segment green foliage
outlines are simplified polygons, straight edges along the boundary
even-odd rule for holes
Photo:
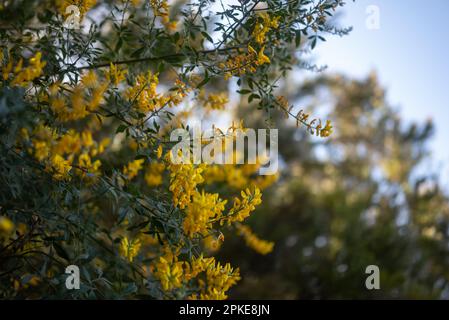
[[[164,161],[170,145],[168,132],[177,127],[188,127],[183,112],[192,101],[196,107],[192,112],[205,113],[198,105],[213,104],[221,106],[228,100],[214,93],[228,90],[227,80],[234,79],[240,93],[244,94],[270,117],[274,110],[285,112],[275,94],[277,78],[293,68],[315,68],[302,60],[301,48],[313,47],[328,34],[346,34],[349,30],[337,30],[328,20],[344,2],[340,0],[248,1],[226,6],[214,1],[122,1],[21,0],[17,1],[0,1],[0,174],[0,297],[13,299],[32,298],[66,299],[91,298],[202,298],[225,299],[227,290],[240,278],[239,271],[205,256],[211,254],[204,243],[205,238],[222,239],[221,229],[235,231],[236,225],[222,226],[220,219],[230,220],[242,210],[249,214],[261,201],[256,179],[251,172],[237,187],[224,181],[202,181],[202,167],[192,165],[185,177]],[[187,216],[213,209],[220,215],[199,233],[188,234]],[[70,291],[65,288],[65,266],[77,264],[81,271],[81,289]],[[72,28],[66,22],[74,17],[66,10],[69,5],[77,5],[80,12],[80,28]],[[206,205],[189,208],[193,196],[203,201],[223,204],[223,210]],[[330,125],[323,127],[303,121],[309,130],[330,132]],[[186,194],[186,208],[179,206],[179,199]],[[242,208],[237,207],[235,197],[241,197]],[[206,104],[202,99],[202,89],[207,93]],[[152,172],[154,165],[164,172]],[[229,203],[218,201],[218,195]]]

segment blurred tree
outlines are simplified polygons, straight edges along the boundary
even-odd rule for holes
[[[272,115],[272,125],[280,129],[280,152],[284,166],[280,181],[265,195],[263,207],[257,218],[250,221],[258,234],[276,243],[274,251],[263,258],[240,247],[242,243],[235,239],[225,244],[221,255],[241,267],[244,280],[233,293],[233,298],[288,298],[311,299],[350,298],[447,298],[449,293],[448,272],[449,255],[448,248],[449,207],[446,195],[440,190],[436,176],[418,169],[428,155],[426,144],[434,129],[430,121],[420,124],[406,124],[386,101],[385,92],[374,73],[362,80],[355,80],[340,76],[321,76],[305,83],[297,91],[293,80],[281,86],[290,100],[314,110],[325,105],[336,130],[328,141],[318,140],[296,129],[294,124],[278,115]],[[365,270],[368,265],[377,265],[380,269],[380,290],[368,290],[365,286]],[[261,125],[261,118],[250,125]]]

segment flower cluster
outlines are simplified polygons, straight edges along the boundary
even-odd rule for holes
[[[266,41],[267,34],[273,29],[277,29],[279,27],[279,23],[280,17],[270,15],[266,12],[262,12],[257,18],[252,33],[252,39],[257,43],[261,45],[265,43]]]
[[[244,52],[240,52],[239,54],[231,56],[224,62],[219,63],[218,67],[224,72],[224,78],[227,79],[231,78],[233,76],[241,76],[247,73],[252,73],[256,72],[258,66],[271,63],[269,57],[265,55],[265,46],[262,46],[258,53],[252,46],[248,45],[248,49]]]
[[[227,298],[226,292],[240,280],[239,270],[231,267],[229,263],[222,265],[218,262],[216,262],[214,257],[205,258],[201,255],[188,261],[180,261],[178,256],[180,251],[173,252],[166,249],[166,253],[158,259],[154,266],[155,271],[154,276],[159,280],[164,291],[169,292],[175,289],[180,288],[190,282],[196,282],[200,292],[197,294],[193,294],[188,298],[193,299],[208,299],[221,300]]]
[[[21,57],[15,66],[12,57],[10,57],[8,63],[4,66],[2,66],[2,76],[4,81],[11,80],[11,86],[20,86],[24,87],[29,86],[30,82],[42,75],[46,62],[42,62],[41,59],[42,55],[41,52],[37,52],[29,61],[28,66],[24,67],[23,65],[24,63]],[[4,63],[1,60],[4,60],[0,58],[0,62],[0,63]]]
[[[161,162],[153,162],[148,165],[148,166],[145,173],[145,180],[148,186],[153,187],[155,187],[161,185],[163,181],[163,173],[165,169],[165,164]]]
[[[224,217],[221,221],[222,225],[225,221],[229,225],[234,222],[241,222],[245,220],[255,208],[258,205],[262,203],[260,190],[256,186],[252,192],[248,187],[246,190],[241,191],[241,198],[235,198],[233,203],[233,207],[230,211],[228,216]]]
[[[203,300],[222,300],[227,299],[226,293],[230,287],[236,284],[240,279],[239,269],[233,269],[229,263],[227,263],[223,266],[213,258],[204,258],[201,256],[192,261],[192,269],[197,273],[205,272],[205,280],[199,280],[200,292],[199,297],[197,294],[193,294],[190,298],[195,299],[199,298]]]
[[[167,0],[150,0],[150,4],[153,10],[154,16],[156,17],[160,17],[162,21],[161,21],[168,30],[172,31],[176,29],[177,23],[176,21],[170,21],[169,6],[167,2]]]
[[[127,70],[123,70],[118,67],[120,66],[115,65],[112,63],[110,63],[109,70],[110,71],[106,73],[106,77],[107,81],[111,83],[116,87],[126,78]]]
[[[229,101],[227,93],[223,92],[219,93],[209,93],[206,98],[206,95],[204,90],[202,90],[198,96],[198,100],[203,103],[204,107],[211,110],[223,110]]]
[[[258,237],[252,232],[251,228],[245,225],[240,224],[236,224],[236,227],[239,234],[242,235],[245,240],[247,246],[253,249],[257,252],[263,255],[265,255],[273,251],[274,244],[275,243],[264,240],[263,240]]]
[[[197,185],[203,183],[204,179],[202,173],[204,169],[204,165],[196,166],[192,164],[170,164],[168,168],[170,172],[170,185],[169,190],[172,192],[173,196],[174,205],[180,208],[180,209],[184,209],[190,202],[192,197],[195,192]]]
[[[32,133],[31,137],[25,129],[23,136],[25,144],[30,146],[29,150],[37,160],[45,164],[46,170],[54,175],[53,176],[56,180],[70,179],[70,172],[72,167],[76,167],[78,173],[81,177],[92,178],[99,175],[99,169],[102,162],[98,159],[92,162],[92,157],[96,157],[104,152],[106,147],[110,143],[108,137],[98,142],[94,141],[92,137],[92,132],[85,130],[81,134],[72,129],[66,132],[58,135],[57,131],[47,126],[39,125]]]
[[[48,101],[51,109],[54,113],[59,121],[66,122],[80,120],[96,112],[104,100],[104,96],[109,85],[107,81],[101,82],[98,79],[94,71],[89,71],[83,75],[79,84],[73,88],[69,88],[59,83],[55,83],[50,87],[49,94],[42,97],[43,102]]]
[[[155,109],[164,105],[167,101],[165,98],[156,92],[156,89],[159,82],[158,75],[148,72],[147,75],[141,74],[136,77],[135,82],[133,86],[127,89],[125,96],[131,103],[135,103],[138,110],[144,113]]]
[[[137,75],[133,86],[129,87],[124,94],[124,95],[132,105],[135,105],[138,111],[145,113],[159,109],[165,106],[173,107],[179,104],[188,94],[189,90],[183,82],[178,79],[176,79],[174,88],[169,93],[163,94],[157,92],[157,88],[159,81],[158,73],[153,74],[150,70],[147,75],[141,74]],[[124,77],[119,74],[115,70],[116,78]]]
[[[162,256],[160,256],[158,260],[155,264],[155,269],[154,276],[159,280],[164,291],[170,291],[177,288],[181,287],[183,283],[184,278],[184,268],[185,262],[178,261],[178,256],[179,252],[174,253],[167,249],[166,248],[166,253]]]
[[[142,244],[140,239],[137,238],[132,240],[128,239],[128,237],[123,237],[120,243],[119,249],[120,255],[127,259],[131,263],[138,254]]]
[[[15,227],[14,223],[7,217],[3,216],[0,216],[0,240],[9,236],[14,229]]]
[[[126,165],[124,166],[123,171],[123,175],[129,180],[131,180],[137,176],[139,172],[143,167],[144,159],[137,159],[130,162]]]
[[[183,226],[184,231],[190,238],[197,234],[207,234],[208,230],[212,228],[213,221],[219,219],[222,213],[225,208],[226,200],[221,200],[218,194],[211,194],[203,191],[201,192],[196,191],[193,195],[192,200],[187,206],[185,211],[186,215],[184,219]]]
[[[283,96],[277,96],[275,101],[288,119],[292,115],[296,121],[296,125],[298,126],[301,124],[305,125],[307,129],[311,134],[315,134],[317,136],[324,137],[328,137],[332,134],[333,130],[332,124],[330,120],[326,120],[326,125],[325,123],[324,128],[320,119],[310,119],[310,114],[300,110],[296,115],[291,112],[293,106],[289,106],[288,100]]]
[[[61,14],[65,16],[67,14],[66,10],[68,6],[73,5],[77,6],[80,12],[81,16],[83,16],[91,9],[96,5],[97,1],[98,0],[56,0],[56,6]]]

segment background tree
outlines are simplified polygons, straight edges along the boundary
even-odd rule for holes
[[[256,218],[250,218],[250,223],[257,232],[276,244],[272,253],[262,257],[241,249],[242,241],[234,240],[224,245],[221,256],[239,265],[245,277],[232,296],[238,298],[297,298],[301,299],[364,298],[446,298],[448,293],[448,237],[449,209],[447,195],[439,187],[437,174],[423,170],[423,163],[430,157],[426,145],[434,129],[429,120],[419,124],[407,124],[386,100],[385,92],[374,73],[363,79],[357,80],[338,75],[332,76],[321,76],[301,84],[292,80],[281,86],[289,100],[310,110],[326,112],[335,125],[334,134],[327,140],[316,140],[297,128],[294,123],[279,117],[272,119],[280,130],[280,152],[285,165],[280,179],[265,195],[261,210]],[[380,268],[381,290],[366,290],[365,285],[365,267],[376,264]],[[253,126],[264,121],[256,120]]]

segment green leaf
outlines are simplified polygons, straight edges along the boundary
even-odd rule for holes
[[[127,126],[123,124],[121,125],[116,129],[116,133],[120,133],[125,131],[127,128]]]

